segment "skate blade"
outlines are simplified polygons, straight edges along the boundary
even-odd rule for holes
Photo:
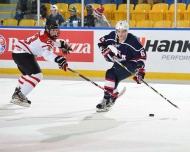
[[[24,107],[30,107],[30,104],[25,102],[22,102],[16,99],[13,99],[9,102],[14,104],[17,105]]]
[[[104,108],[106,109],[96,109],[96,112],[105,112],[109,111],[109,108]]]

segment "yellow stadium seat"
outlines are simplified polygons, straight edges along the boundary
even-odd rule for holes
[[[3,20],[3,26],[17,26],[18,24],[18,20],[11,18],[9,19],[7,19]]]
[[[154,26],[154,27],[159,28],[170,28],[171,26],[171,21],[165,20],[161,20],[159,21],[155,21]]]
[[[49,3],[42,3],[46,6],[47,10],[47,15],[50,15],[51,12],[50,11],[51,4]]]
[[[35,22],[33,19],[23,19],[19,22],[19,26],[34,26]]]
[[[152,8],[148,13],[148,19],[154,22],[157,21],[161,20],[165,20],[165,13],[168,9],[169,5],[168,7],[168,4],[164,3],[156,3],[158,4],[154,4]]]
[[[40,19],[40,23],[39,26],[44,26],[44,20],[42,19]],[[35,26],[38,26],[38,24],[36,20],[35,22]]]
[[[177,27],[184,28],[189,28],[190,24],[189,21],[185,20],[178,20],[177,23]],[[172,27],[174,27],[174,21],[172,24]]]
[[[109,24],[110,22],[111,27],[115,27],[115,26],[117,22],[116,20],[108,20]]]
[[[64,3],[58,3],[54,4],[58,7],[58,12],[59,12],[64,16],[65,16],[65,12],[68,12],[68,4]]]
[[[58,10],[64,10],[62,11],[68,10],[68,4],[66,3],[58,3],[54,4],[58,7]]]
[[[135,7],[135,11],[134,9],[131,13],[131,19],[136,21],[137,22],[141,20],[147,20],[148,18],[148,13],[151,8],[151,5],[149,4],[137,4]]]
[[[70,16],[70,12],[68,10],[66,11],[62,14],[64,17],[66,21]],[[61,13],[62,13],[62,12],[61,11]]]
[[[151,9],[151,5],[149,4],[144,3],[142,4],[138,4],[135,6],[135,10],[144,10],[149,11]]]
[[[104,12],[103,13],[107,19],[108,20],[114,20],[115,18],[114,17],[114,13],[112,12],[115,12],[117,6],[115,5],[117,4],[111,3],[106,3],[108,4],[103,4],[102,7],[104,7]]]
[[[153,21],[147,20],[140,20],[142,21],[138,21],[136,24],[136,27],[143,28],[149,28],[153,27]]]
[[[182,20],[183,19],[182,16],[182,12],[186,10],[186,4],[184,3],[177,3],[177,20]],[[166,20],[168,20],[172,22],[174,21],[174,4],[171,4],[168,11],[166,11]]]
[[[136,21],[132,20],[130,20],[129,23],[129,27],[136,27]]]
[[[127,4],[121,4],[117,7],[119,8],[113,12],[114,14],[115,21],[116,20],[127,20]],[[129,6],[130,12],[134,9],[134,4],[130,4]]]
[[[181,12],[181,14],[183,19],[186,20],[190,21],[190,4],[188,4],[187,9]]]

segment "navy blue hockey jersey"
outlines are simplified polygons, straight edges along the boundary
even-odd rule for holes
[[[107,35],[104,36],[100,38],[100,42],[98,44],[99,47],[103,47],[105,48],[109,46],[107,45],[112,45],[116,47],[118,52],[117,51],[117,56],[120,60],[121,61],[127,61],[138,62],[142,65],[145,65],[144,62],[146,59],[147,58],[145,49],[144,48],[140,42],[137,37],[130,33],[128,33],[126,40],[121,43],[118,42],[118,38],[114,30]]]

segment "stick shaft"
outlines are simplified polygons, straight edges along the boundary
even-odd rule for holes
[[[96,83],[89,79],[77,72],[69,68],[67,68],[68,70],[81,77],[87,81],[91,82],[92,84],[100,88],[115,98],[118,98],[118,95],[116,94],[114,94],[104,88]]]
[[[163,98],[168,102],[175,107],[179,109],[177,105],[174,104],[161,94],[155,89],[152,87],[146,82],[142,79],[141,81],[147,86],[150,88]],[[133,75],[134,75],[128,68],[121,63],[115,58],[114,59],[115,63],[116,62],[130,73]]]

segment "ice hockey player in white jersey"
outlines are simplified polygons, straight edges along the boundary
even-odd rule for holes
[[[53,53],[53,49],[54,47],[58,47],[62,50],[64,54],[68,54],[72,50],[68,44],[66,42],[62,41],[56,41],[56,40],[59,36],[60,33],[59,26],[54,20],[51,20],[47,22],[45,26],[45,30],[43,30],[28,38],[24,40],[19,40],[17,44],[16,43],[15,48],[12,53],[12,57],[18,68],[22,74],[20,78],[18,79],[18,83],[12,97],[11,103],[26,107],[30,106],[31,102],[26,96],[35,88],[38,83],[42,80],[43,76],[42,72],[36,60],[34,59],[37,57],[42,57],[46,60],[48,61],[57,63],[60,69],[67,70],[67,66],[68,66],[66,58],[63,56],[59,56]]]
[[[118,21],[116,25],[116,29],[108,34],[100,38],[100,42],[98,44],[102,54],[104,57],[106,61],[114,63],[112,67],[106,71],[104,88],[110,92],[115,94],[119,94],[117,88],[120,82],[125,79],[131,76],[132,74],[125,69],[116,62],[115,62],[113,58],[115,58],[125,66],[133,73],[135,74],[134,80],[139,84],[141,83],[141,79],[144,79],[145,73],[145,68],[144,70],[145,65],[144,61],[146,60],[146,52],[144,48],[141,44],[137,37],[130,33],[129,32],[129,26],[127,22],[125,21]],[[104,96],[102,101],[96,107],[98,112],[104,111],[108,111],[110,107],[114,104],[117,98],[115,98],[111,96],[106,92],[104,92]]]

